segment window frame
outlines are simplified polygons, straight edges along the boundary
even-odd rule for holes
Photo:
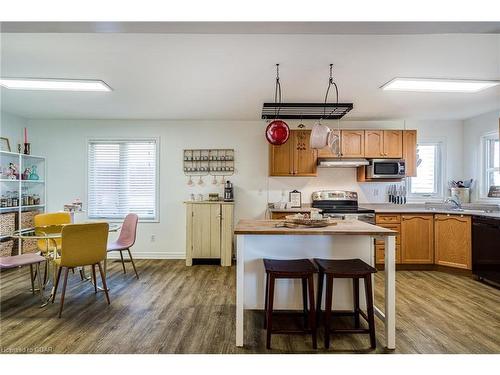
[[[489,173],[492,172],[499,171],[499,168],[492,167],[494,168],[489,167],[489,163],[491,160],[489,145],[491,141],[498,140],[500,141],[499,132],[493,131],[485,133],[481,136],[480,151],[481,154],[480,163],[479,200],[485,200],[499,202],[500,198],[488,197],[489,187],[489,180],[488,182]]]
[[[411,193],[411,181],[412,177],[407,177],[405,181],[406,183],[408,200],[417,202],[428,201],[442,201],[444,198],[444,177],[446,174],[446,162],[445,158],[446,152],[446,144],[444,140],[423,140],[417,142],[417,147],[420,145],[430,145],[437,146],[437,154],[436,156],[437,160],[436,164],[437,166],[435,182],[436,193]]]
[[[90,201],[89,196],[90,192],[89,179],[89,144],[92,142],[106,142],[147,141],[154,141],[156,145],[156,149],[155,162],[156,162],[155,179],[156,192],[155,193],[155,217],[150,219],[139,218],[140,223],[160,223],[160,188],[161,190],[160,181],[160,137],[153,137],[140,137],[136,138],[128,137],[87,137],[85,144],[85,172],[86,170],[85,179],[85,195],[87,199],[86,205],[88,214],[89,210],[88,206]],[[111,223],[122,223],[124,219],[108,218],[91,218],[87,216],[90,220],[104,220]]]

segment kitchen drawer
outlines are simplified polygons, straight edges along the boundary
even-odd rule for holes
[[[391,224],[400,223],[401,221],[401,215],[399,214],[377,214],[376,217],[376,223],[377,225],[382,224]]]
[[[375,248],[375,263],[378,264],[382,264],[384,263],[385,253],[384,245],[376,245]],[[396,245],[396,263],[399,264],[401,263],[401,249],[400,245]]]
[[[399,224],[377,224],[378,226],[392,230],[398,232],[398,235],[396,235],[396,245],[400,245],[401,242],[400,241],[401,225]],[[375,243],[377,245],[384,245],[384,240],[376,240]]]

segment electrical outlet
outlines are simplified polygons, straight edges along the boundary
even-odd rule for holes
[[[379,194],[379,190],[378,188],[374,188],[373,191],[373,196],[377,197]]]
[[[155,242],[156,238],[155,234],[152,234],[151,237],[150,241],[153,242]]]

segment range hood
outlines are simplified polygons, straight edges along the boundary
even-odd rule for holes
[[[364,159],[350,159],[328,158],[319,158],[318,161],[318,167],[327,168],[352,168],[369,165],[368,160]]]

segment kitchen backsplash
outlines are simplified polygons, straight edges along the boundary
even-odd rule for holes
[[[269,178],[269,202],[288,201],[288,193],[293,189],[299,190],[302,194],[302,203],[311,203],[311,193],[318,190],[348,190],[358,192],[358,199],[360,203],[382,203],[387,202],[387,189],[392,183],[384,183],[380,182],[374,183],[358,183],[356,180],[356,169],[352,168],[323,169],[318,168],[318,177],[314,178],[285,177],[273,178]]]

